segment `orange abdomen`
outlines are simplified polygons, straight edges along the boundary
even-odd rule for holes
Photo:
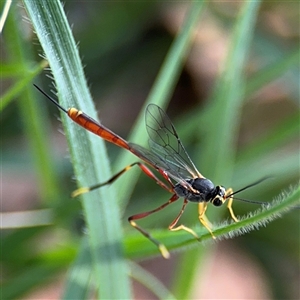
[[[126,149],[129,150],[130,148],[127,142],[122,138],[113,132],[90,117],[84,113],[74,108],[70,108],[68,111],[68,116],[75,122],[84,128],[93,133],[99,136],[109,142]]]

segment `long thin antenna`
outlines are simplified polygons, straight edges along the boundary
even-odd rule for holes
[[[229,198],[238,193],[244,190],[254,186],[262,182],[267,179],[271,178],[271,176],[267,176],[263,178],[243,188],[239,190],[234,192],[226,197],[227,198]],[[269,207],[270,203],[258,201],[245,199],[241,198],[234,197],[233,199],[235,200],[239,200],[240,201],[249,203],[262,205],[267,207],[268,205]],[[296,209],[300,209],[300,206],[294,206],[291,208]]]
[[[265,177],[253,183],[248,185],[241,189],[236,191],[226,197],[230,197],[245,190],[258,184],[270,178],[270,176],[266,176],[268,177]],[[235,199],[237,199],[236,197]]]
[[[241,198],[237,198],[235,197],[232,199],[236,200],[240,200],[239,201],[250,203],[253,204],[257,204],[265,206],[269,206],[270,204],[271,203],[258,201],[250,200]]]
[[[33,84],[36,89],[38,90],[46,97],[54,104],[60,109],[67,114],[68,114],[68,111],[64,108],[55,100],[47,94],[35,84]]]

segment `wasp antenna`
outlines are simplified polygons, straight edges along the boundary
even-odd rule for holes
[[[265,207],[269,207],[271,204],[267,202],[264,202],[252,200],[247,199],[239,198],[234,197],[233,199],[252,204],[256,204],[261,205]],[[293,206],[290,208],[295,209],[300,209],[300,206]]]
[[[54,104],[61,110],[67,114],[68,114],[68,111],[64,108],[55,100],[50,96],[47,94],[40,88],[35,84],[33,84],[35,88],[39,91]]]
[[[243,188],[236,191],[227,196],[228,197],[230,197],[247,189],[256,185],[257,185],[262,182],[266,180],[267,179],[271,178],[271,176],[266,176],[268,177],[264,177],[257,181],[253,183],[248,185]],[[237,199],[236,197],[235,199]]]
[[[235,197],[232,199],[237,200],[239,200],[240,201],[249,203],[254,204],[263,205],[261,206],[266,206],[266,207],[270,205],[270,203],[263,202],[259,201],[251,200],[241,198],[237,198]]]

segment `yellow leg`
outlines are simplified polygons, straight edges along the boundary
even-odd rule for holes
[[[200,240],[199,236],[190,228],[185,226],[186,225],[179,225],[178,227],[172,228],[169,227],[169,230],[174,231],[184,230],[185,231],[189,233],[194,236],[197,240]]]
[[[236,222],[238,222],[239,221],[235,215],[233,210],[232,207],[233,202],[233,198],[230,197],[227,204],[227,207],[230,213],[232,219]],[[226,191],[226,195],[224,196],[229,195],[233,193],[233,190],[230,188]]]
[[[176,227],[174,227],[177,223],[184,211],[186,206],[188,203],[189,202],[185,199],[182,207],[178,215],[177,216],[169,226],[169,230],[174,231],[184,230],[185,231],[191,234],[198,240],[200,240],[200,239],[196,233],[190,228],[185,226],[186,225],[180,225]]]
[[[212,237],[213,238],[215,239],[216,238],[213,233],[210,227],[212,226],[211,224],[205,215],[205,214],[207,207],[207,203],[205,202],[203,202],[198,204],[198,216],[199,220],[204,227],[209,231]]]

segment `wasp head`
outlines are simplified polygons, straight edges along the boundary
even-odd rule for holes
[[[216,186],[213,192],[212,193],[210,202],[215,206],[221,206],[226,200],[226,191],[225,187],[221,186]]]

